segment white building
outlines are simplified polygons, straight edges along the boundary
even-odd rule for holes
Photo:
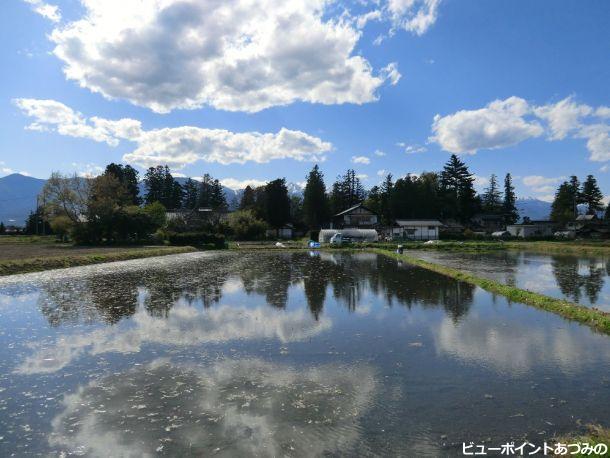
[[[398,219],[400,220],[396,220],[396,225],[392,229],[392,237],[414,240],[439,240],[439,230],[443,225],[440,221],[435,220]]]
[[[508,225],[506,229],[513,237],[527,238],[534,237],[546,237],[553,236],[556,229],[556,223],[549,221],[532,221],[525,224],[520,224]]]

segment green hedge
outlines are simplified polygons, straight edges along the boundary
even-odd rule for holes
[[[212,234],[204,232],[167,232],[166,236],[171,245],[186,246],[197,246],[212,245],[216,248],[226,248],[226,243],[225,236],[221,234]]]

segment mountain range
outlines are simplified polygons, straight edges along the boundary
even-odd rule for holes
[[[11,174],[0,179],[0,221],[7,225],[16,225],[20,226],[24,224],[30,212],[36,208],[36,196],[41,192],[46,180],[31,177],[19,174]],[[540,220],[547,219],[550,213],[550,203],[534,198],[517,199],[517,207],[521,217],[528,217],[533,220]],[[223,187],[230,208],[234,209],[244,190],[239,190]],[[290,182],[286,184],[290,195],[302,195],[303,189],[300,184]],[[183,185],[187,178],[176,178]],[[140,192],[144,193],[144,184],[140,183]]]

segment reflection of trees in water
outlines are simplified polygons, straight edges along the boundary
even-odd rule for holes
[[[77,278],[64,281],[49,281],[42,285],[39,300],[41,311],[52,326],[78,322],[91,323],[101,321],[109,324],[113,324],[135,313],[141,296],[144,308],[153,316],[164,317],[179,300],[190,304],[199,301],[207,308],[221,299],[223,285],[231,274],[231,266],[222,259],[209,259],[204,262],[179,264],[175,266],[139,271],[120,271],[82,278]]]
[[[225,255],[139,271],[119,271],[60,282],[48,282],[43,286],[40,300],[42,312],[53,327],[68,322],[91,322],[101,321],[112,324],[134,314],[140,303],[151,316],[166,317],[177,302],[192,304],[199,302],[206,308],[221,301],[224,286],[230,278],[241,280],[244,293],[262,295],[268,304],[281,309],[286,307],[291,286],[302,285],[304,297],[313,317],[318,320],[323,311],[329,285],[336,301],[343,304],[351,311],[355,310],[367,291],[385,299],[390,306],[395,302],[410,308],[414,304],[429,306],[442,305],[455,320],[465,313],[472,301],[473,287],[425,270],[406,266],[394,260],[371,254],[322,253],[311,257],[307,252],[289,253],[257,253],[237,255]]]
[[[604,285],[605,280],[605,276],[609,274],[608,269],[610,263],[603,267],[594,259],[589,259],[584,267],[588,270],[586,274],[580,274],[581,267],[583,266],[583,261],[577,257],[571,256],[553,256],[552,265],[554,277],[563,295],[569,298],[575,302],[579,302],[584,293],[592,305],[599,301],[599,294]]]

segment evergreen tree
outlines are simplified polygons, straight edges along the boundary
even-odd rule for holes
[[[172,183],[167,185],[170,186],[169,205],[167,208],[178,209],[182,207],[183,197],[184,199],[184,194],[182,186],[179,182],[172,177]]]
[[[203,177],[202,181],[200,185],[198,201],[198,206],[202,208],[210,208],[215,211],[225,211],[228,207],[225,194],[221,184],[218,179],[214,179],[207,172]]]
[[[169,170],[169,166],[163,166],[151,167],[147,170],[144,181],[146,188],[145,203],[150,204],[157,202],[161,203],[165,208],[170,209],[180,208],[182,201],[182,188],[179,183],[175,180]]]
[[[574,190],[574,182],[563,182],[556,192],[551,208],[551,220],[564,224],[569,221],[574,220],[577,202]]]
[[[6,232],[6,228],[3,222],[0,222],[0,235],[4,235]]]
[[[332,212],[336,214],[361,202],[365,199],[366,195],[363,185],[353,169],[348,169],[345,175],[339,176],[333,186],[331,193],[331,200]]]
[[[365,202],[365,206],[377,214],[381,214],[382,210],[381,201],[381,192],[379,186],[375,185],[369,191],[366,198]]]
[[[502,203],[502,194],[499,189],[497,178],[495,174],[492,174],[490,178],[489,184],[482,196],[482,203],[483,209],[486,213],[495,214],[501,214],[503,206]]]
[[[198,195],[198,185],[196,181],[190,178],[188,178],[183,187],[183,200],[182,204],[183,208],[190,209],[194,209],[197,207]]]
[[[107,165],[104,174],[113,176],[125,187],[133,205],[139,205],[142,203],[139,194],[139,188],[138,171],[129,165],[125,165],[112,163]]]
[[[444,202],[441,216],[447,218],[455,218],[465,222],[469,220],[478,210],[479,204],[474,187],[474,177],[469,171],[466,165],[454,153],[445,165],[441,175],[441,190]]]
[[[604,219],[608,221],[610,221],[610,204],[607,205],[604,215]]]
[[[272,228],[277,229],[281,228],[285,224],[290,222],[290,199],[288,195],[288,190],[286,186],[286,182],[284,178],[271,181],[265,187],[265,205],[266,221]]]
[[[318,229],[328,220],[329,216],[328,199],[326,193],[326,188],[323,175],[316,164],[308,174],[303,196],[303,214],[304,222],[311,228]]]
[[[243,192],[239,205],[239,210],[250,210],[254,209],[256,203],[255,192],[251,186],[247,185]]]
[[[587,205],[587,214],[596,214],[604,209],[603,202],[603,195],[597,184],[597,182],[593,175],[588,175],[582,187],[581,198],[582,202]]]
[[[511,173],[507,173],[505,177],[504,184],[504,197],[502,206],[502,210],[505,220],[505,224],[512,224],[516,223],[519,217],[518,211],[516,207],[516,198],[512,181]]]
[[[381,216],[381,220],[382,224],[389,225],[393,224],[394,220],[394,215],[392,202],[394,187],[394,185],[391,174],[388,174],[385,179],[381,185],[380,190],[380,204],[379,215]]]
[[[214,179],[212,183],[210,202],[211,208],[215,211],[226,211],[228,207],[223,187],[218,179]]]

